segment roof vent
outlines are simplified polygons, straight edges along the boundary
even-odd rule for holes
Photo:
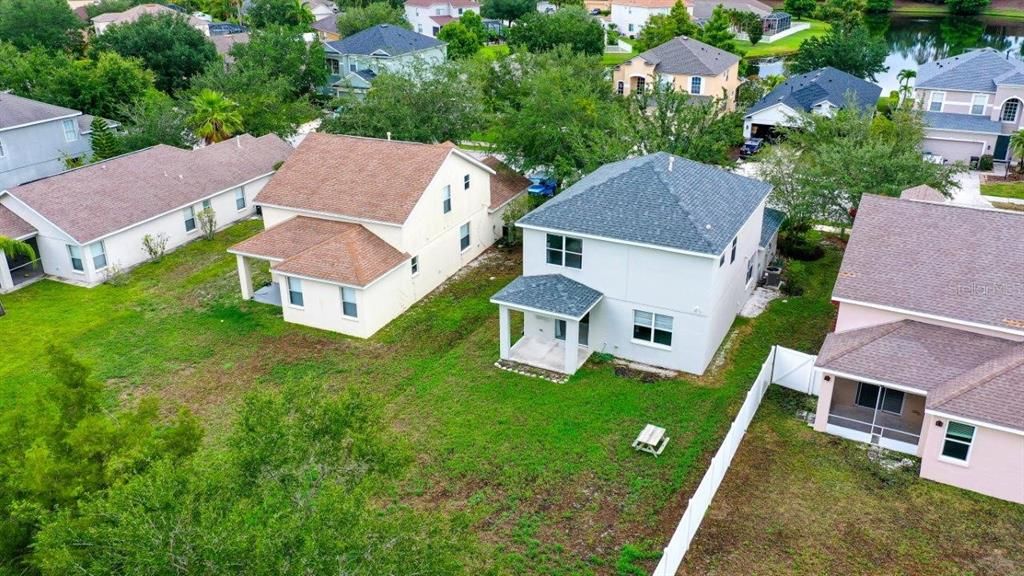
[[[705,227],[706,230],[710,230],[712,229],[712,225],[710,224],[706,224]]]
[[[674,160],[674,156],[670,155],[668,165],[668,170],[670,173],[673,169]]]

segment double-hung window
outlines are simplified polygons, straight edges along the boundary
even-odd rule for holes
[[[302,308],[304,305],[304,300],[303,296],[302,283],[301,279],[290,277],[286,278],[287,283],[289,303],[293,306]]]
[[[105,252],[104,242],[100,241],[90,245],[91,256],[93,261],[94,269],[98,271],[107,267],[107,260]]]
[[[410,262],[411,275],[416,276],[419,271],[419,261],[418,256],[413,256]]]
[[[201,206],[202,204],[202,209],[205,210],[212,209],[212,205],[210,200],[208,199],[202,201]]]
[[[934,112],[941,112],[942,110],[945,96],[945,92],[935,91],[931,93],[929,105],[929,111]]]
[[[329,68],[331,76],[340,76],[341,65],[339,61],[334,59],[328,59]]]
[[[78,132],[77,121],[73,119],[65,119],[63,122],[63,129],[66,142],[73,142],[78,140]]]
[[[691,85],[690,90],[691,94],[698,95],[701,93],[702,83],[702,79],[699,77],[691,77]]]
[[[466,251],[470,246],[471,241],[470,236],[470,223],[465,223],[460,228],[460,251]]]
[[[943,457],[964,462],[967,462],[972,444],[975,431],[975,427],[957,422],[948,421],[942,452]]]
[[[81,249],[79,246],[67,245],[69,256],[71,261],[72,269],[77,272],[84,272],[84,263]]]
[[[578,269],[582,268],[583,239],[551,234],[547,234],[546,240],[547,252],[547,263],[555,265]]]
[[[987,103],[987,95],[983,94],[976,94],[972,96],[972,101],[970,113],[973,115],[983,115],[984,113],[985,106]]]
[[[471,181],[470,174],[466,174],[464,175],[463,184],[464,190],[469,190]]]
[[[185,228],[186,232],[191,232],[195,230],[197,226],[195,214],[194,207],[191,206],[183,209],[183,213]]]
[[[244,188],[240,188],[235,191],[235,204],[238,211],[245,209],[247,205]]]
[[[752,257],[748,262],[748,264],[745,282],[749,284],[753,276],[754,261]]]
[[[452,209],[452,204],[451,185],[445,185],[442,192],[443,204],[443,213],[448,214]]]
[[[731,247],[730,264],[734,262],[736,258],[737,249],[738,237],[733,239]]]
[[[356,292],[355,288],[341,287],[342,312],[345,317],[358,318],[358,309],[356,297]]]
[[[665,346],[671,346],[672,342],[673,317],[639,310],[634,310],[634,315],[633,338],[640,341],[649,342]]]
[[[617,94],[622,95],[624,94],[624,82],[620,80],[617,84]]]

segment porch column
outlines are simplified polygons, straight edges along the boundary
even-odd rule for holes
[[[236,254],[238,272],[239,276],[242,295],[244,300],[251,300],[254,296],[252,284],[252,279],[251,266],[246,257],[240,254]]]
[[[14,286],[6,255],[3,251],[0,251],[0,292],[6,292],[12,290]]]
[[[499,305],[499,325],[500,347],[500,359],[510,359],[511,337],[511,324],[510,311],[508,307],[503,305]]]
[[[566,320],[565,358],[565,373],[570,374],[574,374],[577,369],[579,349],[579,320]]]
[[[815,421],[813,427],[817,431],[825,433],[831,406],[831,401],[835,383],[836,383],[836,376],[816,371],[815,376],[820,379],[820,383]]]

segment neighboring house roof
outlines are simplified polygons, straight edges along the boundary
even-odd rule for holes
[[[759,246],[763,248],[767,247],[773,236],[777,233],[786,217],[785,213],[779,210],[767,207],[764,210]]]
[[[81,134],[90,134],[92,131],[92,124],[95,119],[94,115],[83,114],[75,118],[78,124],[79,130]],[[116,128],[122,126],[119,122],[109,119],[104,119],[109,128]]]
[[[491,168],[494,172],[490,179],[490,185],[491,199],[489,209],[496,210],[516,197],[524,193],[532,182],[493,156],[487,156],[481,160],[486,165]]]
[[[655,66],[655,72],[670,74],[680,74],[704,76],[717,76],[739,62],[739,56],[722,50],[685,36],[679,36],[667,42],[640,54],[638,57]]]
[[[797,111],[809,112],[816,105],[826,101],[837,107],[843,107],[847,101],[847,95],[852,93],[855,102],[862,108],[874,109],[882,89],[877,85],[832,67],[826,67],[817,70],[791,77],[774,89],[766,96],[752,106],[746,113],[747,117],[759,111],[781,103]]]
[[[257,203],[400,225],[405,222],[445,160],[454,152],[490,172],[488,167],[459,150],[452,143],[428,144],[316,133],[311,133],[306,137],[292,156],[257,196]]]
[[[244,135],[221,143],[194,150],[187,150],[161,145],[68,171],[10,189],[8,193],[83,245],[146,220],[189,205],[222,191],[273,172],[274,165],[286,159],[293,149],[275,134],[256,138]]]
[[[0,131],[9,129],[24,125],[73,116],[81,114],[79,111],[17,96],[10,93],[0,92]]]
[[[432,21],[442,27],[447,24],[456,19],[451,16],[434,16],[430,17]]]
[[[231,60],[229,53],[231,48],[236,44],[243,43],[248,43],[250,39],[250,35],[247,31],[242,33],[217,35],[210,38],[219,54],[226,57],[225,60]]]
[[[1019,84],[1024,73],[1024,62],[991,48],[983,48],[969,51],[959,55],[923,64],[919,67],[915,81],[915,88],[934,90],[934,89],[979,92],[995,92],[998,83]]]
[[[711,18],[714,8],[721,5],[726,9],[753,13],[763,18],[773,12],[771,7],[757,0],[695,0],[693,3],[693,9],[692,18],[699,20]]]
[[[524,307],[576,319],[580,319],[598,303],[603,296],[601,292],[559,274],[520,276],[493,295],[490,302],[518,307]]]
[[[1024,343],[979,334],[962,330],[908,320],[827,335],[815,366],[854,376],[917,389],[927,393],[926,408],[1004,426],[1024,430]]]
[[[900,199],[932,202],[946,202],[946,197],[940,191],[930,186],[922,184],[914,187],[908,188],[902,191],[900,195]]]
[[[410,258],[361,225],[301,216],[289,219],[231,247],[228,252],[275,260],[270,268],[279,273],[308,277],[351,286],[365,287]]]
[[[312,28],[319,31],[332,34],[337,34],[337,16],[331,15],[318,20],[312,24]]]
[[[865,194],[860,203],[835,287],[833,297],[1024,333],[1024,300],[1021,296],[1022,263],[1024,259],[1024,214],[954,205],[912,201]]]
[[[36,228],[18,216],[0,203],[0,236],[16,239],[21,239],[36,233]]]
[[[327,43],[328,47],[341,54],[356,54],[369,55],[377,53],[383,53],[391,57],[444,45],[441,41],[398,26],[380,24],[342,39]]]
[[[924,122],[930,128],[940,130],[949,130],[993,134],[1002,134],[1002,128],[1000,123],[992,120],[986,116],[941,112],[925,111],[923,115]]]
[[[472,0],[406,0],[405,5],[408,6],[429,7],[438,6],[451,6],[457,8],[461,7],[465,8],[480,7],[479,3]]]
[[[769,194],[772,187],[763,182],[662,152],[604,165],[527,215],[518,222],[522,225],[557,230],[718,256],[724,250]]]
[[[186,17],[190,25],[200,28],[208,26],[209,23],[193,16],[182,13],[163,5],[150,3],[136,6],[122,12],[112,12],[101,14],[91,19],[93,23],[100,23],[121,24],[134,22],[144,15],[151,15],[156,16],[164,14],[172,14]]]
[[[616,5],[630,7],[635,7],[652,9],[663,8],[672,8],[676,2],[676,0],[612,0],[610,5],[614,6]],[[687,1],[683,3],[687,5],[692,5],[690,1]]]
[[[362,69],[353,73],[358,76],[362,79],[369,84],[374,80],[377,75],[377,73],[371,69]]]

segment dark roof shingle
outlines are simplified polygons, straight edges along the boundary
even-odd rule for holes
[[[369,55],[379,51],[393,57],[438,46],[443,46],[443,42],[401,27],[385,24],[380,24],[339,40],[327,43],[329,48],[341,54],[354,54]]]
[[[0,131],[18,126],[66,117],[81,115],[79,111],[21,97],[10,93],[0,92]]]
[[[600,292],[559,274],[520,276],[503,288],[491,298],[490,302],[524,307],[578,319],[582,318],[603,296]]]
[[[740,61],[740,57],[733,54],[685,36],[679,36],[645,52],[641,53],[638,57],[654,65],[656,72],[670,74],[680,74],[706,76],[717,76]]]
[[[823,101],[828,101],[836,106],[846,105],[848,94],[852,94],[855,102],[863,109],[874,109],[882,87],[832,67],[826,67],[814,71],[790,77],[746,111],[747,116],[777,104],[782,103],[797,111],[809,112],[813,106]]]
[[[976,115],[925,111],[923,115],[924,122],[931,129],[975,132],[989,134],[1002,134],[1002,128],[999,122],[992,121],[989,117]]]
[[[1012,84],[1019,82],[1019,75],[1024,72],[1024,63],[1014,57],[1009,57],[992,48],[982,48],[944,59],[928,62],[919,67],[915,81],[915,87],[919,89],[938,89],[977,92],[996,92],[996,86],[1000,81]]]

